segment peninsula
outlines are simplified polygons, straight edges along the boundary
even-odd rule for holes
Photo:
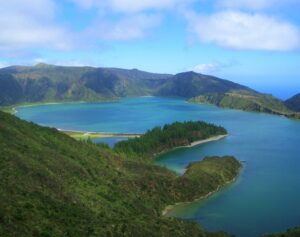
[[[156,127],[151,130],[147,131],[145,134],[138,138],[132,139],[126,141],[122,141],[116,144],[115,151],[125,153],[131,156],[136,156],[149,157],[153,158],[159,154],[169,151],[176,148],[185,147],[189,147],[197,145],[203,143],[221,139],[227,135],[227,131],[225,128],[211,124],[200,121],[187,121],[181,123],[177,122],[170,124],[165,125],[162,127]]]
[[[166,206],[180,202],[191,201],[202,196],[207,195],[237,176],[241,165],[234,157],[210,157],[190,165],[185,175],[179,176],[163,167],[155,166],[148,157],[139,154],[153,154],[159,150],[171,148],[178,145],[183,145],[193,141],[223,133],[225,129],[201,122],[176,123],[175,127],[168,125],[162,130],[162,134],[169,134],[169,140],[159,149],[153,149],[154,142],[149,144],[152,149],[143,149],[149,146],[142,146],[142,150],[134,150],[140,146],[134,144],[143,144],[137,140],[153,137],[146,134],[138,138],[113,150],[109,148],[83,141],[78,141],[52,128],[42,127],[19,119],[12,115],[0,112],[0,145],[1,149],[0,158],[0,221],[0,236],[117,236],[174,236],[178,237],[191,236],[224,237],[231,236],[222,232],[212,233],[202,229],[197,224],[171,218],[166,218],[161,215]],[[181,128],[183,133],[179,137],[173,128]],[[188,130],[189,126],[195,126],[197,133]],[[184,139],[184,135],[193,135]],[[199,135],[202,130],[204,135]]]

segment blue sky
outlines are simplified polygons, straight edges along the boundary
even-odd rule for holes
[[[41,62],[62,65],[82,66],[86,65],[106,67],[137,68],[143,70],[155,72],[174,73],[191,70],[224,78],[285,98],[300,91],[300,16],[299,12],[300,6],[300,0],[142,0],[11,0],[1,2],[0,17],[0,67],[16,64],[31,65]]]

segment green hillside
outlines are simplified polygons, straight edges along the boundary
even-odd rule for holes
[[[248,111],[262,112],[289,116],[294,113],[286,107],[282,101],[276,98],[271,95],[265,94],[260,94],[260,93],[241,90],[235,90],[225,93],[211,93],[198,96],[193,98],[188,101],[198,103],[208,103],[216,105],[220,107],[238,109]]]
[[[168,80],[158,91],[157,94],[163,96],[174,96],[187,98],[191,98],[200,95],[208,93],[225,93],[232,90],[237,90],[254,91],[251,89],[236,83],[211,76],[200,74],[193,72],[183,72],[185,73],[180,73],[174,76],[172,80]]]
[[[66,67],[43,64],[39,64],[33,67],[17,66],[8,67],[0,70],[0,87],[1,91],[0,100],[0,105],[12,105],[18,103],[49,102],[74,101],[95,101],[111,99],[122,97],[131,96],[149,95],[167,79],[172,75],[165,74],[158,74],[143,72],[135,69],[131,70],[108,68],[76,67]]]
[[[223,233],[208,233],[195,224],[161,216],[162,210],[168,205],[178,202],[193,199],[206,194],[236,177],[241,164],[232,157],[219,158],[215,157],[207,158],[188,167],[188,172],[180,177],[164,168],[152,165],[150,159],[137,159],[129,158],[123,153],[117,153],[108,148],[90,143],[77,141],[54,129],[47,128],[23,121],[11,115],[0,112],[0,236],[141,236],[168,236],[172,237],[181,236],[229,236]]]
[[[224,93],[235,89],[252,90],[244,86],[225,80],[192,72],[181,73],[176,75],[148,73],[135,69],[129,70],[113,68],[71,67],[57,66],[45,64],[39,64],[35,66],[13,66],[0,69],[0,87],[1,91],[0,100],[0,106],[7,106],[19,103],[54,102],[69,101],[97,101],[132,96],[153,95],[182,97],[189,98],[207,93]]]
[[[300,93],[298,94],[297,94],[289,99],[285,101],[285,105],[290,109],[295,111],[300,112]]]

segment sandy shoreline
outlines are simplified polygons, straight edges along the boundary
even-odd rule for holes
[[[171,149],[165,150],[160,152],[156,154],[154,154],[154,159],[161,155],[177,149],[185,148],[189,148],[197,146],[203,144],[211,142],[220,140],[225,138],[229,135],[227,134],[223,135],[220,135],[212,137],[206,139],[193,142],[191,144],[183,146],[178,146]]]
[[[215,136],[207,139],[206,139],[193,142],[189,145],[185,146],[182,147],[192,147],[202,144],[214,141],[217,141],[222,139],[228,136],[228,134],[224,135]]]
[[[134,138],[139,137],[143,134],[133,133],[122,133],[104,132],[93,132],[85,131],[67,130],[58,128],[56,129],[72,137],[80,137],[84,138],[84,137],[88,138],[89,137],[93,138],[110,137],[125,137]]]

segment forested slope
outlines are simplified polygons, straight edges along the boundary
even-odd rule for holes
[[[232,157],[218,158],[208,158],[202,162],[191,165],[188,173],[181,177],[177,177],[174,173],[164,168],[155,166],[147,159],[130,159],[123,153],[117,153],[107,148],[86,142],[79,142],[53,129],[41,127],[21,120],[13,116],[0,112],[0,236],[142,236],[173,236],[229,236],[223,233],[208,233],[195,224],[161,216],[162,211],[167,205],[186,200],[192,199],[213,190],[219,185],[223,185],[237,175],[240,165],[238,161]]]

